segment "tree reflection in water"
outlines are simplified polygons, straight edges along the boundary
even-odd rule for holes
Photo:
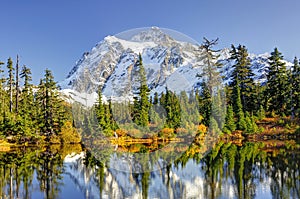
[[[300,198],[300,186],[299,169],[300,161],[299,144],[287,141],[284,146],[279,147],[262,143],[245,143],[241,146],[230,143],[219,142],[204,158],[200,157],[196,150],[199,146],[193,145],[178,159],[170,165],[160,170],[141,173],[127,173],[105,167],[110,163],[108,158],[106,164],[98,160],[89,152],[83,151],[84,157],[75,159],[69,163],[64,162],[66,155],[72,153],[73,146],[52,148],[48,147],[41,149],[25,149],[8,152],[0,152],[0,198],[62,198],[62,193],[66,191],[66,185],[72,184],[71,189],[84,193],[76,198],[115,198],[132,197],[151,198],[155,197],[162,198],[184,198],[188,197],[201,198],[263,198],[267,195],[276,198]],[[80,147],[73,151],[73,155],[82,152]],[[71,182],[66,179],[70,176]]]

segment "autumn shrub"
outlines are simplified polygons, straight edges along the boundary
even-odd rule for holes
[[[61,140],[61,142],[66,143],[79,143],[81,140],[80,136],[70,121],[66,121],[62,128],[60,134],[59,132],[59,136]]]
[[[207,128],[204,124],[200,124],[199,126],[198,124],[198,130],[197,128],[198,132],[199,133],[203,134],[203,133],[207,132]]]

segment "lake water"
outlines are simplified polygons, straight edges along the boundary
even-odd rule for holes
[[[161,167],[141,173],[136,173],[118,170],[115,164],[120,164],[126,162],[123,156],[117,155],[119,148],[112,146],[114,150],[103,151],[109,158],[104,161],[100,158],[96,158],[88,150],[83,150],[80,145],[54,146],[39,148],[27,148],[6,152],[0,152],[0,198],[54,198],[69,198],[73,199],[82,198],[191,198],[300,198],[300,159],[299,142],[291,141],[273,141],[252,143],[248,142],[239,145],[221,142],[217,144],[205,155],[200,156],[196,146],[189,147],[187,152],[182,153],[180,157]],[[137,165],[142,169],[143,165]],[[159,156],[156,160],[161,161]]]

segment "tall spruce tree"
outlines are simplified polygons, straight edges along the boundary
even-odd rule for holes
[[[139,96],[135,97],[133,111],[133,119],[135,123],[141,126],[146,127],[148,126],[149,122],[149,112],[150,108],[149,95],[149,89],[147,85],[147,82],[145,70],[143,65],[142,58],[141,54],[139,54],[139,58],[136,65],[139,69],[139,81],[140,85],[138,95]]]
[[[244,114],[243,107],[241,100],[240,90],[239,83],[237,83],[235,87],[234,88],[234,93],[236,93],[236,103],[237,111],[236,109],[237,121],[237,129],[241,130],[245,130],[247,128]],[[236,81],[238,82],[238,80]]]
[[[288,105],[288,102],[290,94],[290,89],[288,79],[288,72],[286,68],[285,62],[283,62],[283,57],[281,53],[279,52],[277,48],[276,47],[269,58],[269,65],[267,77],[266,100],[269,112],[275,111],[273,112],[280,114],[285,114],[287,110],[286,109]]]
[[[34,125],[33,118],[35,118],[36,113],[33,108],[34,106],[34,96],[32,88],[33,86],[31,83],[32,79],[31,75],[31,71],[30,68],[29,68],[24,65],[21,70],[20,76],[23,80],[24,83],[22,91],[20,95],[20,105],[19,109],[20,116],[24,119],[24,123],[25,127],[32,129],[34,128]]]
[[[251,68],[251,64],[250,59],[248,56],[247,48],[244,46],[240,45],[236,48],[233,44],[232,46],[231,53],[231,59],[235,61],[235,63],[233,66],[234,70],[231,76],[232,81],[229,86],[232,90],[237,84],[240,88],[240,92],[241,96],[240,96],[243,107],[243,111],[251,111],[254,107],[254,106],[253,102],[255,98],[253,94],[253,90],[254,84],[253,77],[254,75]],[[237,105],[236,107],[237,101],[237,96],[232,95],[231,100],[233,105],[234,103],[234,110],[237,111]]]
[[[104,130],[106,126],[105,117],[105,105],[102,100],[102,87],[99,87],[98,90],[98,98],[96,106],[96,111],[98,122],[99,125],[102,130]]]
[[[218,70],[222,67],[222,63],[218,61],[220,55],[218,54],[219,50],[213,50],[214,46],[218,44],[218,38],[214,40],[209,40],[205,38],[204,39],[203,43],[200,47],[200,52],[199,61],[203,62],[203,74],[197,74],[198,78],[199,77],[205,80],[201,83],[202,91],[200,95],[199,101],[200,113],[203,117],[203,123],[208,126],[210,122],[211,117],[214,117],[214,120],[219,121],[221,117],[221,111],[219,110],[220,98],[215,96],[221,95],[220,94],[221,77]],[[211,108],[214,107],[214,109]]]
[[[292,88],[291,93],[291,111],[292,117],[297,116],[299,116],[300,112],[300,65],[297,57],[294,58],[294,63],[292,67],[291,83]]]
[[[47,69],[46,68],[44,77],[41,81],[39,87],[38,95],[37,97],[38,101],[38,105],[40,108],[39,116],[39,120],[41,131],[42,134],[45,135],[48,140],[49,140],[51,136],[56,135],[60,130],[65,121],[65,112],[62,104],[62,100],[59,97],[57,88],[56,83],[53,76],[51,71]]]

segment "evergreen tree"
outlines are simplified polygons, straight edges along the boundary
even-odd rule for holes
[[[236,126],[234,118],[234,114],[232,105],[229,105],[227,108],[227,112],[225,122],[224,131],[228,133],[230,133],[236,130]]]
[[[103,129],[102,130],[106,127],[105,116],[105,106],[102,101],[102,89],[103,88],[99,87],[98,92],[98,100],[96,106],[96,112],[99,126]]]
[[[251,95],[253,108],[249,111],[256,111],[258,112],[262,110],[265,104],[265,93],[266,85],[258,82],[259,83],[254,83],[253,90],[253,91]]]
[[[163,92],[161,92],[159,100],[159,102],[161,106],[165,106],[166,99],[165,98],[165,93]],[[167,91],[167,88],[166,89]]]
[[[4,89],[4,84],[6,80],[5,79],[3,76],[4,71],[1,67],[3,64],[4,66],[4,63],[0,61],[0,114],[2,114],[5,109],[6,105],[5,98],[6,100],[6,93]]]
[[[14,77],[13,70],[14,72],[13,63],[13,62],[11,58],[9,58],[7,63],[7,67],[9,76],[8,80],[9,90],[9,109],[11,113],[13,110],[13,91]]]
[[[158,104],[159,100],[158,94],[156,91],[154,94],[153,104],[155,105]]]
[[[244,114],[243,108],[240,95],[240,87],[237,85],[239,85],[238,83],[235,87],[236,98],[236,102],[237,112],[236,110],[237,116],[237,129],[241,130],[245,130],[247,128],[246,125]]]
[[[251,64],[246,47],[241,45],[240,44],[237,48],[233,45],[232,44],[231,56],[231,60],[235,60],[235,64],[233,66],[234,70],[231,76],[232,81],[229,86],[232,90],[237,84],[240,87],[241,99],[244,111],[251,111],[254,107],[254,106],[253,102],[255,98],[253,95],[253,90],[254,84],[253,77],[254,75],[251,69]],[[236,104],[237,96],[232,96],[232,104]],[[236,108],[235,106],[235,110],[237,110]]]
[[[166,88],[166,92],[165,99],[164,107],[166,111],[166,120],[165,127],[170,128],[176,129],[180,127],[181,123],[181,109],[179,100],[175,93],[172,92]]]
[[[53,76],[51,71],[47,69],[46,68],[44,79],[42,79],[40,83],[39,88],[37,99],[38,105],[40,107],[39,118],[41,133],[45,135],[48,140],[49,140],[52,135],[56,135],[60,130],[63,125],[66,118],[65,117],[65,111],[62,104],[62,100],[59,97],[57,88],[56,83]]]
[[[292,89],[291,92],[292,92],[291,97],[291,112],[293,118],[295,115],[299,116],[300,112],[300,65],[297,57],[295,57],[294,62],[292,69],[291,84]]]
[[[205,38],[204,39],[203,43],[200,47],[200,51],[201,53],[198,61],[202,61],[204,65],[203,68],[203,73],[196,76],[201,77],[206,77],[206,83],[210,93],[212,95],[215,88],[220,85],[221,80],[219,74],[218,69],[222,67],[222,63],[217,61],[220,55],[216,53],[220,51],[218,50],[213,50],[213,47],[218,44],[218,38],[214,40],[209,40]]]
[[[35,117],[34,104],[34,96],[32,88],[33,86],[31,83],[32,80],[31,75],[31,70],[24,65],[21,70],[20,77],[23,79],[24,83],[22,91],[20,97],[20,115],[24,121],[24,128],[28,129],[34,129],[34,123],[33,121]]]
[[[17,55],[16,70],[16,82],[15,86],[16,84],[15,99],[15,112],[18,113],[19,96],[19,56]]]
[[[249,112],[246,112],[245,120],[246,126],[245,133],[250,134],[256,133],[258,130],[258,128],[256,124],[255,119],[252,113],[250,116]]]
[[[271,113],[273,111],[279,114],[283,114],[286,113],[286,109],[288,104],[288,100],[290,95],[290,89],[288,81],[288,75],[285,63],[283,61],[283,57],[281,53],[279,52],[277,48],[276,47],[269,58],[269,65],[267,77],[267,85],[266,94],[267,98],[266,102],[267,102],[268,109]]]
[[[200,113],[203,117],[203,123],[208,126],[211,122],[212,116],[217,123],[219,127],[223,124],[222,110],[221,88],[221,77],[218,70],[222,67],[222,63],[218,61],[219,55],[219,50],[214,50],[213,47],[218,44],[218,39],[212,40],[210,41],[204,37],[204,41],[200,48],[201,48],[201,53],[199,61],[202,61],[204,65],[202,74],[197,74],[197,76],[203,78],[205,82],[202,82],[202,95],[200,94],[199,104],[200,108]]]
[[[199,94],[198,100],[199,106],[199,112],[203,119],[202,121],[205,126],[209,126],[210,122],[211,110],[212,103],[211,94],[207,85],[206,82],[202,82],[201,85],[201,90]]]
[[[139,81],[140,85],[139,90],[138,97],[135,97],[134,101],[133,114],[133,119],[136,124],[145,127],[147,127],[149,123],[149,112],[150,108],[149,95],[149,89],[147,85],[146,75],[142,60],[142,58],[141,54],[139,54],[139,58],[137,64],[137,65],[139,68]]]
[[[119,128],[117,123],[114,118],[113,111],[112,113],[113,108],[112,107],[113,105],[111,100],[109,100],[108,103],[108,109],[107,109],[109,113],[110,127],[110,129],[114,130],[114,131]]]
[[[265,118],[265,111],[262,105],[261,104],[259,110],[257,114],[259,120],[261,120]]]

